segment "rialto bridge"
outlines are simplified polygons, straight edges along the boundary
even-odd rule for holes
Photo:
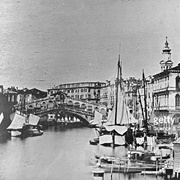
[[[58,96],[50,96],[42,99],[38,99],[31,102],[22,103],[18,105],[15,106],[15,109],[21,110],[28,113],[33,113],[38,115],[41,117],[47,117],[46,119],[50,121],[52,120],[61,121],[67,121],[67,122],[79,120],[83,122],[84,123],[88,124],[90,120],[94,117],[94,110],[98,111],[104,115],[102,116],[106,116],[107,109],[105,105],[92,103],[84,101],[74,99],[67,97],[63,94],[58,94]]]

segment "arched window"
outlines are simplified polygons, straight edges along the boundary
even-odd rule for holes
[[[79,102],[75,102],[74,105],[75,108],[80,108],[80,103]]]
[[[86,107],[85,103],[84,105],[83,103],[81,106],[82,109],[85,109]]]
[[[176,94],[175,99],[175,105],[176,107],[180,106],[180,95],[178,94]]]

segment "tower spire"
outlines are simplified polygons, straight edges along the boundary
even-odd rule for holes
[[[166,38],[165,45],[162,51],[163,56],[163,60],[160,61],[161,69],[161,71],[164,71],[166,69],[170,69],[172,67],[173,63],[171,60],[171,49],[169,48],[169,44],[167,39],[168,39],[167,35]]]
[[[171,50],[168,46],[169,42],[168,44],[167,38],[168,38],[166,35],[166,39],[165,46],[163,50],[169,50],[170,53]]]

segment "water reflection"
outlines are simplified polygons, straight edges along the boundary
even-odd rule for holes
[[[97,162],[95,156],[102,154],[111,156],[113,155],[123,157],[126,153],[127,149],[121,146],[114,149],[110,148],[111,147],[95,146],[89,145],[89,140],[94,138],[94,133],[92,129],[86,128],[79,128],[63,129],[59,127],[50,127],[44,130],[44,134],[41,136],[25,138],[23,139],[15,137],[13,138],[6,137],[3,141],[0,141],[0,179],[45,179],[49,180],[50,179],[77,180],[81,179],[88,180],[92,180],[92,170],[94,169]],[[139,179],[143,180],[145,176],[138,174],[120,174],[116,173],[111,177],[115,180],[124,180]],[[110,180],[111,178],[110,174],[105,174],[105,180]],[[150,180],[156,179],[153,175],[153,177],[146,176],[146,180]],[[160,180],[160,176],[158,179]]]

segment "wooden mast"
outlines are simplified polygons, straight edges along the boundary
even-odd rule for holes
[[[146,96],[146,91],[145,82],[146,84],[145,80],[144,69],[143,72],[143,82],[144,96],[144,105],[145,115],[144,122],[144,126],[146,130],[147,135],[148,133],[148,129],[147,116],[147,103],[146,99],[147,101]]]
[[[117,63],[118,67],[117,75],[116,82],[116,87],[115,85],[116,89],[116,94],[115,109],[115,120],[114,123],[115,121],[114,125],[117,125],[117,114],[118,100],[119,85],[120,81],[119,79],[120,73],[120,55],[119,53],[118,65]],[[112,134],[113,148],[115,147],[115,131],[113,131]]]
[[[115,125],[117,125],[117,111],[118,101],[118,97],[119,85],[120,81],[119,77],[120,73],[120,53],[119,55],[118,64],[118,68],[116,82],[116,97],[115,110]]]

